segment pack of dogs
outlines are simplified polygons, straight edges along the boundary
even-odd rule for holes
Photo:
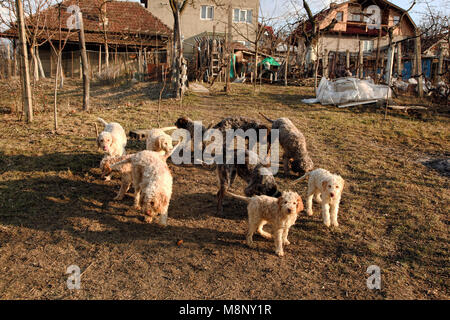
[[[187,117],[181,117],[175,122],[175,126],[150,130],[146,140],[146,150],[127,155],[126,150],[127,139],[123,126],[114,122],[108,123],[103,119],[97,118],[104,125],[104,129],[97,137],[98,148],[105,154],[100,164],[102,178],[109,180],[113,171],[119,172],[121,179],[120,190],[113,200],[122,200],[132,185],[134,192],[134,208],[142,212],[145,222],[151,223],[154,221],[163,227],[168,225],[168,211],[172,194],[173,178],[167,162],[176,148],[171,136],[167,132],[177,129],[186,130],[193,138],[196,122]],[[277,183],[267,164],[259,160],[258,156],[246,148],[235,150],[235,157],[241,156],[245,161],[241,165],[236,159],[230,163],[215,164],[219,187],[217,194],[217,216],[223,216],[223,201],[226,195],[248,203],[247,207],[248,221],[247,244],[253,247],[253,236],[255,232],[267,239],[273,239],[275,246],[275,252],[279,257],[284,255],[283,246],[289,245],[288,236],[289,230],[296,220],[300,212],[304,210],[302,197],[296,192],[289,190],[279,190]],[[271,125],[266,125],[256,120],[245,117],[229,117],[208,128],[200,126],[203,135],[209,128],[217,129],[224,133],[226,129],[243,130],[253,129],[257,131],[264,129],[266,133],[265,141],[270,143],[271,130],[277,129],[279,143],[283,151],[283,164],[285,176],[292,171],[299,176],[294,182],[308,180],[306,203],[306,215],[313,215],[313,199],[321,205],[323,224],[328,227],[338,227],[338,211],[345,180],[340,176],[321,168],[314,169],[314,164],[307,150],[307,144],[304,135],[288,118],[271,119],[260,113]],[[245,181],[244,196],[238,195],[229,191],[237,176]],[[270,233],[263,229],[266,224],[272,225]],[[256,157],[257,161],[249,161],[252,156]],[[206,147],[202,141],[202,148]]]

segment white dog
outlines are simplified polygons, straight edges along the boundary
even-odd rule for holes
[[[127,138],[125,132],[123,128],[120,124],[114,122],[108,123],[104,120],[102,118],[98,118],[98,121],[105,125],[104,130],[98,135],[97,139],[97,143],[99,148],[108,155],[114,157],[121,156],[126,154],[125,149],[127,142]]]
[[[151,129],[146,140],[146,150],[158,152],[163,156],[171,153],[173,149],[173,144],[172,137],[166,133],[166,131],[178,129],[175,127],[165,127],[167,128],[155,129]]]
[[[271,197],[263,195],[259,196],[254,196],[250,198],[237,195],[227,192],[231,196],[248,202],[247,210],[248,212],[248,225],[247,242],[249,246],[253,246],[253,235],[256,231],[262,236],[267,239],[274,238],[275,246],[275,253],[279,256],[284,256],[283,245],[289,245],[290,243],[287,238],[290,227],[295,223],[298,215],[303,209],[303,203],[301,197],[295,192],[287,191],[289,192],[283,192],[279,198]],[[272,224],[273,235],[263,230],[264,225],[268,223]]]
[[[173,180],[171,173],[167,165],[166,161],[170,154],[163,157],[159,153],[151,151],[145,150],[132,155],[126,156],[126,159],[111,166],[111,170],[126,163],[132,163],[132,177],[135,194],[134,205],[136,209],[141,209],[146,216],[144,221],[151,223],[156,216],[160,216],[159,224],[163,226],[167,226],[168,213],[168,209],[171,197]]]
[[[312,204],[314,195],[317,202],[321,203],[322,209],[322,215],[324,224],[330,228],[330,224],[336,227],[338,226],[338,213],[341,196],[344,186],[344,180],[341,176],[333,174],[326,170],[321,168],[308,172],[296,181],[300,181],[308,177],[309,177],[307,194],[307,209],[306,211],[309,216],[313,215]],[[330,219],[330,209],[331,211],[331,222]]]

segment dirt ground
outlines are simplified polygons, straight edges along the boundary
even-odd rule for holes
[[[342,198],[338,228],[328,229],[322,224],[318,206],[313,217],[301,214],[290,232],[291,245],[287,247],[283,259],[275,256],[272,242],[255,235],[256,248],[250,248],[245,244],[246,220],[246,203],[230,198],[225,199],[225,219],[215,216],[217,184],[214,170],[195,166],[170,166],[174,179],[174,188],[169,210],[169,226],[164,228],[144,223],[141,214],[133,209],[130,194],[121,202],[111,200],[120,187],[117,175],[110,183],[101,179],[98,165],[102,155],[96,148],[94,124],[97,116],[121,123],[126,130],[157,127],[157,85],[146,83],[106,86],[94,85],[92,89],[92,111],[81,111],[81,85],[68,80],[59,97],[60,130],[53,132],[53,124],[51,82],[45,81],[37,87],[35,123],[28,125],[17,119],[18,94],[11,83],[0,83],[0,298],[5,299],[391,299],[449,299],[449,243],[448,239],[450,187],[448,174],[425,164],[431,161],[447,161],[450,156],[449,117],[433,113],[424,120],[389,112],[384,121],[384,110],[373,108],[339,108],[302,104],[300,99],[313,96],[313,88],[262,85],[255,95],[250,85],[235,85],[230,96],[222,94],[218,85],[209,95],[188,94],[182,105],[171,99],[162,100],[161,126],[171,126],[179,116],[185,115],[208,124],[228,116],[243,115],[263,120],[258,114],[260,110],[272,118],[289,117],[305,135],[311,156],[316,166],[341,174],[347,182]],[[81,290],[68,290],[66,268],[77,264],[81,270]],[[372,264],[381,268],[381,290],[368,290],[366,270]],[[293,189],[305,197],[306,183],[293,184],[293,176],[286,177],[282,172],[276,177],[281,189]],[[129,152],[144,149],[143,142],[129,141]],[[232,190],[242,194],[244,185],[238,178]]]

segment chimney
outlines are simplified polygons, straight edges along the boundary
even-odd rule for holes
[[[335,1],[331,1],[330,4],[330,9],[333,9],[337,7],[338,5],[339,4]]]

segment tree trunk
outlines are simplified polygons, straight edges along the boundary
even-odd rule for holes
[[[42,61],[41,61],[39,52],[39,48],[37,45],[36,50],[36,57],[39,68],[40,76],[42,78],[46,78],[44,70],[42,65]]]
[[[227,52],[226,56],[228,61],[227,60],[226,67],[227,65],[226,72],[227,72],[226,77],[226,84],[225,89],[226,93],[229,93],[231,89],[230,86],[230,80],[231,82],[230,75],[232,58],[232,48],[231,44],[232,40],[232,10],[231,3],[228,7],[228,13],[227,44]]]
[[[35,45],[31,45],[30,52],[32,64],[33,76],[34,82],[39,81],[39,69],[37,60],[36,55],[36,47]]]
[[[88,60],[86,50],[84,30],[84,25],[82,15],[80,11],[79,16],[80,25],[79,36],[79,42],[81,53],[82,66],[83,80],[83,110],[87,111],[89,108],[90,89],[89,68]]]
[[[290,49],[290,40],[288,40],[287,45],[286,61],[284,73],[284,81],[286,87],[288,84],[288,75],[289,67]]]
[[[21,67],[22,79],[22,97],[25,114],[26,121],[30,124],[33,120],[33,115],[32,98],[30,81],[29,68],[27,47],[27,43],[25,31],[24,18],[23,5],[22,0],[16,0],[16,9],[18,21],[19,31],[19,41],[21,53],[21,59],[22,63]]]
[[[57,98],[58,84],[58,80],[60,76],[61,70],[61,53],[60,51],[57,55],[57,63],[54,87],[54,130],[56,133],[58,129],[58,125],[57,106]]]
[[[6,52],[7,66],[6,75],[7,79],[11,78],[11,63],[10,50],[10,46],[8,42],[6,45]]]

